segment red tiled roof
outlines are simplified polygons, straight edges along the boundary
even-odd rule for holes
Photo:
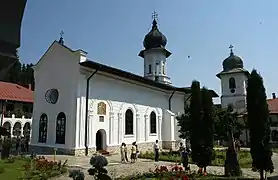
[[[33,103],[33,91],[29,89],[24,87],[17,84],[6,82],[1,82],[0,80],[0,100],[9,100],[13,101],[28,102]]]
[[[271,114],[278,114],[278,99],[268,99],[267,101],[269,110]]]

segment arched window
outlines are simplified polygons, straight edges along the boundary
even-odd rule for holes
[[[56,126],[56,144],[65,144],[66,127],[66,117],[65,113],[61,112],[60,112],[57,117]]]
[[[125,133],[126,135],[130,135],[133,134],[133,112],[129,109],[128,109],[125,114]]]
[[[156,116],[155,112],[151,112],[150,117],[150,133],[153,134],[157,133],[156,128]]]
[[[39,135],[38,142],[42,143],[46,143],[47,139],[47,131],[48,119],[46,114],[42,114],[40,117],[39,126]]]
[[[235,78],[231,77],[229,80],[229,89],[235,89],[236,87]]]

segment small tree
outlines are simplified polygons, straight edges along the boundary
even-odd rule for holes
[[[178,126],[180,126],[180,128],[178,132],[180,133],[179,137],[183,139],[188,139],[190,138],[191,122],[189,109],[186,105],[184,112],[185,111],[184,113],[177,117]]]
[[[256,70],[253,70],[248,78],[247,97],[248,126],[250,131],[250,138],[251,148],[250,152],[253,160],[253,169],[260,171],[260,178],[263,180],[264,178],[264,171],[272,173],[274,169],[273,163],[271,157],[272,157],[272,153],[269,141],[270,141],[270,125],[268,117],[269,110],[268,109],[268,105],[266,101],[266,95],[262,77],[258,74]]]
[[[218,133],[222,133],[219,135],[223,137],[223,138],[228,140],[228,148],[226,153],[225,168],[225,175],[228,176],[240,176],[241,172],[238,160],[239,142],[235,143],[235,134],[239,134],[240,135],[241,130],[243,126],[238,120],[238,115],[236,111],[233,107],[230,103],[226,109],[222,109],[218,111],[218,118],[217,122],[219,123],[218,126],[219,129],[223,129]]]

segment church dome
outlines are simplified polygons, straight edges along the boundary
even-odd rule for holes
[[[156,20],[154,18],[152,25],[153,23],[151,31],[145,36],[143,44],[144,45],[145,49],[158,48],[164,48],[166,45],[167,44],[167,40],[166,36],[161,33],[158,29]]]
[[[224,71],[228,71],[236,68],[243,68],[243,62],[241,58],[235,55],[234,54],[232,50],[231,51],[230,56],[225,59],[222,64],[223,65],[223,69]]]

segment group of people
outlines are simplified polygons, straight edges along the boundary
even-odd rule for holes
[[[131,148],[131,153],[130,157],[131,163],[134,163],[137,159],[139,155],[138,145],[135,143],[137,142],[133,142]],[[121,151],[121,162],[124,163],[129,162],[127,154],[128,154],[127,151],[128,153],[127,147],[125,143],[122,143],[120,151]]]
[[[29,152],[29,146],[30,138],[27,136],[23,137],[17,136],[15,139],[15,149],[16,153],[20,153],[18,152],[24,153]]]
[[[190,152],[191,152],[189,148],[184,146],[182,142],[181,141],[179,150],[181,161],[180,159],[180,164],[183,164],[183,167],[187,170],[189,170],[189,158]],[[137,146],[136,142],[133,142],[131,148],[131,153],[130,157],[131,163],[137,162],[136,161],[139,155],[138,144]],[[120,151],[121,153],[121,162],[124,163],[129,162],[128,157],[128,152],[127,145],[124,143],[122,143]],[[158,140],[156,140],[153,147],[155,159],[156,162],[160,161],[159,160],[159,153],[160,149]]]

